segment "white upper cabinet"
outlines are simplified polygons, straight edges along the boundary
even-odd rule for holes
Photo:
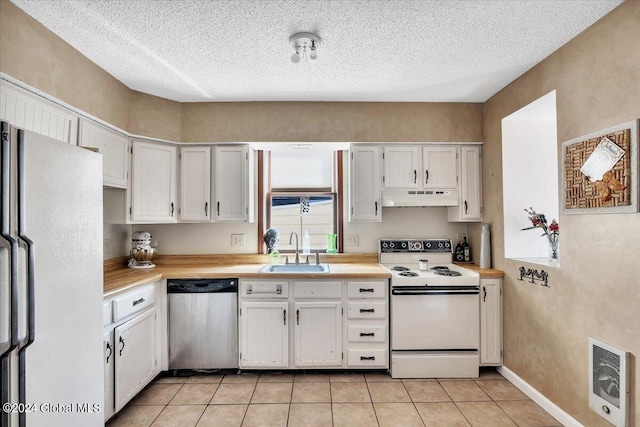
[[[71,144],[77,144],[78,115],[67,109],[9,83],[2,81],[0,85],[0,118],[17,127],[50,137]]]
[[[454,146],[424,146],[422,150],[423,159],[421,172],[422,174],[422,184],[425,189],[456,189],[458,186],[458,169],[457,165],[458,153],[458,147]]]
[[[380,222],[382,218],[380,183],[380,153],[381,147],[377,146],[365,146],[353,145],[350,150],[349,199],[350,208],[349,211],[349,221],[357,221]]]
[[[422,146],[384,146],[384,155],[383,189],[458,189],[458,146],[442,146],[424,145]]]
[[[481,146],[461,146],[461,193],[459,206],[448,208],[448,220],[451,222],[466,222],[481,221],[482,217],[482,196],[481,192],[482,186],[481,157]]]
[[[214,168],[214,221],[236,221],[253,222],[253,187],[254,177],[253,150],[247,145],[231,145],[229,146],[216,146],[214,150],[215,163]]]
[[[79,145],[83,147],[89,147],[96,148],[103,157],[103,185],[118,188],[127,188],[128,180],[130,145],[130,141],[126,136],[115,131],[107,128],[87,119],[82,118],[80,121]]]
[[[421,147],[417,146],[384,146],[384,164],[383,187],[389,189],[413,189],[421,188],[421,178],[420,153]]]
[[[170,223],[177,222],[178,207],[176,202],[177,176],[176,170],[177,162],[177,147],[170,145],[138,141],[133,141],[132,170],[131,221],[139,223]]]
[[[180,200],[179,217],[180,221],[203,222],[208,222],[211,218],[211,148],[206,146],[200,147],[180,147]]]

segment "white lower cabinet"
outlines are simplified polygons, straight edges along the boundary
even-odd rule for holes
[[[388,280],[370,281],[335,281],[302,280],[292,282],[259,280],[241,281],[239,295],[241,311],[239,323],[240,345],[240,369],[299,368],[333,369],[342,368],[388,368]]]
[[[340,301],[333,301],[329,302],[294,302],[296,320],[294,327],[295,345],[295,367],[340,367],[342,363],[342,305]]]
[[[388,366],[388,280],[377,280],[375,281],[350,281],[346,283],[348,301],[347,338],[347,368],[383,368]]]
[[[156,353],[156,308],[152,308],[115,328],[114,337],[116,346],[115,361],[115,408],[116,412],[120,410],[159,372]]]
[[[113,334],[113,330],[108,330],[104,332],[103,338],[104,370],[104,387],[105,391],[104,414],[105,421],[113,415],[114,411],[114,380],[115,382],[114,373],[114,363],[115,355]]]
[[[104,379],[105,389],[104,408],[105,420],[117,413],[161,371],[162,340],[161,336],[163,299],[161,293],[166,290],[161,281],[144,286],[139,287],[109,299],[105,299],[103,316],[105,326],[103,338],[104,348]]]
[[[481,327],[480,332],[480,364],[486,366],[497,366],[502,365],[502,280],[498,278],[481,278],[480,285],[481,289],[480,302],[480,323]]]
[[[289,363],[288,353],[289,349],[288,314],[288,301],[249,301],[240,303],[240,318],[239,322],[240,338],[240,368],[286,368]]]

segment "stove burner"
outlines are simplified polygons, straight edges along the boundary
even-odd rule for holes
[[[399,276],[408,277],[415,277],[419,276],[419,274],[411,271],[403,271],[398,274]]]
[[[396,271],[401,271],[406,272],[404,271],[409,271],[409,268],[401,266],[395,266],[391,268],[391,270]]]
[[[436,276],[437,275],[441,275],[443,276],[454,277],[461,276],[461,273],[447,269],[439,269],[435,271]]]
[[[448,270],[450,269],[446,266],[436,266],[432,267],[432,270],[438,271],[439,270]]]

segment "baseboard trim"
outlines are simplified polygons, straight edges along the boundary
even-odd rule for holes
[[[547,412],[565,427],[584,427],[582,424],[563,410],[511,370],[504,366],[499,366],[497,371]]]

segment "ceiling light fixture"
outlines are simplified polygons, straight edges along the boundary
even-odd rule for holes
[[[306,63],[308,59],[314,62],[317,58],[317,49],[323,40],[318,35],[307,32],[299,32],[291,35],[288,40],[295,52],[291,56],[291,61],[298,64],[303,57]]]

